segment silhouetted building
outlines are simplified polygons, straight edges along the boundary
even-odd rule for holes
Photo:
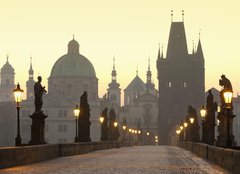
[[[180,120],[184,119],[186,111],[187,106],[191,105],[197,109],[195,110],[199,110],[200,106],[204,103],[205,79],[204,64],[204,58],[200,38],[198,44],[197,49],[191,55],[188,52],[186,37],[185,33],[184,22],[172,22],[171,25],[169,37],[166,57],[164,58],[159,49],[157,61],[158,76],[159,84],[159,94],[158,113],[160,144],[165,144],[169,143],[169,132],[173,129],[175,125],[179,124]]]
[[[8,54],[7,56],[7,60],[6,62],[1,69],[1,76],[0,93],[0,102],[5,102],[14,101],[13,90],[15,87],[14,81],[15,73],[14,69],[11,64],[10,65],[8,58],[9,60]]]

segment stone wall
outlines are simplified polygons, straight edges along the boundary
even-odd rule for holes
[[[184,142],[180,142],[179,141],[178,146],[192,152],[197,155],[203,158],[215,163],[228,170],[234,173],[239,173],[240,169],[240,150],[230,149],[213,146],[211,146],[206,144],[198,143]]]
[[[0,148],[0,169],[14,166],[23,165],[29,164],[52,159],[65,156],[69,156],[82,154],[92,152],[96,150],[101,150],[113,148],[119,148],[125,146],[132,146],[132,144],[128,142],[92,142],[88,143],[84,143],[62,144],[48,144],[44,145],[26,146],[12,147],[8,147]]]

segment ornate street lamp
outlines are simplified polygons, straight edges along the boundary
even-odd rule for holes
[[[232,102],[233,92],[231,90],[227,90],[223,93],[224,99],[224,101],[226,105],[227,111],[227,147],[231,147],[232,145],[232,143],[230,137],[230,112],[232,104]]]
[[[188,124],[187,122],[184,122],[184,126],[185,128],[189,125]]]
[[[17,112],[17,137],[15,139],[15,144],[16,146],[20,146],[21,144],[20,128],[20,120],[19,116],[20,108],[20,104],[22,100],[22,93],[24,92],[20,87],[19,83],[18,82],[16,89],[13,90],[14,95],[16,104]]]
[[[205,118],[206,116],[207,111],[206,110],[204,106],[203,105],[200,111],[200,114],[202,118]]]
[[[123,125],[122,127],[125,132],[126,129],[126,125]]]
[[[77,104],[74,110],[74,112],[76,127],[76,131],[75,142],[78,142],[78,130],[77,123],[80,112],[80,109]]]

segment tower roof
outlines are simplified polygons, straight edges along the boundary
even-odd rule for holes
[[[9,65],[9,60],[8,62],[9,57],[8,54],[6,58],[7,60],[6,62],[1,69],[1,74],[4,73],[13,73],[14,75],[14,69],[10,63]]]
[[[79,46],[78,42],[74,40],[74,37],[68,44],[68,53],[59,58],[55,63],[51,71],[51,77],[96,77],[95,70],[91,62],[84,56],[80,54],[79,53]]]
[[[137,75],[136,76],[130,83],[125,90],[125,91],[128,90],[137,91],[146,90],[146,87],[142,79]]]
[[[167,52],[166,58],[173,59],[178,59],[186,56],[188,53],[186,38],[184,24],[183,22],[172,22],[171,25],[169,37],[168,43]]]
[[[203,52],[200,39],[199,37],[198,47],[197,48],[197,52],[196,52],[198,57],[200,58],[204,58]]]

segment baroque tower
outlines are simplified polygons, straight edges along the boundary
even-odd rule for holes
[[[27,82],[26,83],[27,92],[26,96],[27,94],[27,99],[32,96],[34,95],[34,83],[35,85],[34,76],[34,71],[32,67],[32,57],[30,57],[30,68],[28,72],[29,74],[29,78]]]
[[[113,58],[113,69],[111,75],[112,75],[112,79],[111,83],[108,84],[109,88],[107,89],[109,98],[111,100],[112,104],[119,107],[120,105],[121,107],[121,92],[120,85],[121,84],[117,83],[117,74],[115,68],[115,58]]]
[[[0,101],[6,102],[13,101],[14,101],[13,90],[15,87],[14,80],[15,74],[14,69],[9,63],[9,57],[7,54],[7,60],[6,62],[1,69],[1,76],[0,93]]]
[[[158,114],[159,128],[160,144],[167,144],[170,142],[169,138],[169,134],[175,126],[179,124],[181,120],[185,119],[187,111],[187,106],[190,105],[194,106],[198,111],[204,102],[205,81],[204,64],[204,58],[200,38],[199,39],[197,50],[191,54],[188,53],[186,37],[185,33],[184,22],[174,22],[172,21],[170,29],[166,58],[164,58],[162,54],[160,56],[160,51],[158,52],[157,67],[158,72],[159,92]]]

